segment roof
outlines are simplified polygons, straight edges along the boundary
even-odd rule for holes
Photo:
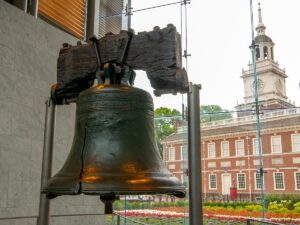
[[[259,35],[255,37],[255,43],[261,43],[268,42],[273,43],[272,39],[266,35]]]
[[[205,128],[201,129],[201,137],[203,138],[211,136],[220,135],[226,135],[236,133],[248,132],[255,131],[256,129],[256,124],[257,123],[254,122],[240,125],[236,124],[231,125],[233,126]],[[261,130],[268,129],[286,127],[293,127],[298,125],[299,127],[300,123],[300,114],[299,114],[292,117],[282,117],[279,119],[268,121],[261,121],[260,125],[261,129]],[[183,134],[181,133],[174,133],[163,140],[163,142],[169,142],[181,140],[183,139]]]

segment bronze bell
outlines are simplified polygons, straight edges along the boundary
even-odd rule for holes
[[[185,193],[185,188],[179,181],[164,165],[159,153],[154,136],[153,107],[153,102],[150,94],[140,89],[125,85],[98,85],[98,86],[87,89],[81,93],[77,101],[75,132],[72,147],[68,157],[62,169],[54,176],[49,180],[42,192],[47,194],[48,198],[52,198],[61,195],[75,195],[81,193],[91,195],[100,195],[101,199],[111,198],[111,196],[133,194],[131,195],[146,194],[170,194],[179,197],[184,197]]]

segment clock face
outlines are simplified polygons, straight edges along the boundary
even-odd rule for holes
[[[279,92],[281,92],[283,88],[283,85],[280,79],[277,79],[275,83],[276,90]]]
[[[264,84],[263,80],[259,79],[257,79],[257,89],[259,92],[262,91]],[[253,81],[252,86],[253,90],[255,90],[255,85],[256,87],[255,82],[256,81]]]

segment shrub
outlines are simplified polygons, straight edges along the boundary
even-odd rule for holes
[[[269,205],[270,202],[281,202],[283,200],[290,200],[291,202],[291,206],[296,203],[299,202],[300,202],[300,195],[292,194],[267,194],[265,198],[266,205]]]
[[[249,211],[255,212],[259,212],[262,211],[262,206],[257,204],[251,204],[246,206],[245,205],[245,209]]]
[[[246,209],[242,206],[237,206],[235,209],[235,210],[240,211]]]
[[[288,203],[291,201],[282,200],[279,204],[277,201],[271,202],[269,203],[268,207],[268,211],[271,212],[284,213],[288,213],[289,211],[288,207],[289,207],[290,204]]]
[[[300,202],[296,202],[298,203],[293,204],[294,209],[293,210],[294,213],[300,213]]]
[[[185,205],[185,201],[177,201],[175,204],[175,206],[184,207]]]

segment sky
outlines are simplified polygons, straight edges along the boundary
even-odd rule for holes
[[[249,47],[251,40],[250,0],[191,0],[191,2],[187,7],[187,38],[188,44],[187,51],[192,56],[188,58],[188,71],[189,81],[195,84],[201,84],[202,88],[200,92],[200,104],[204,105],[211,104],[217,104],[226,109],[233,110],[237,103],[243,103],[243,82],[241,77],[243,67],[246,71],[251,58],[251,53]],[[286,73],[289,77],[286,79],[287,95],[292,102],[295,101],[296,105],[300,106],[300,91],[299,87],[300,79],[300,59],[299,55],[300,51],[300,0],[261,0],[262,16],[264,25],[266,26],[266,35],[272,38],[275,45],[274,49],[275,61],[278,61],[280,67],[286,69]],[[134,13],[132,16],[132,28],[137,32],[152,30],[154,26],[166,27],[170,23],[174,24],[179,32],[181,31],[180,3],[173,5]],[[155,108],[162,107],[175,108],[181,110],[182,98],[186,103],[186,97],[182,97],[180,93],[175,96],[169,94],[159,97],[153,97]],[[134,10],[175,2],[178,0],[132,0],[132,6]],[[153,91],[144,71],[137,71],[137,75],[135,86],[152,93]],[[257,0],[253,0],[254,22],[255,28],[258,22]],[[185,48],[185,35],[183,35],[183,51]],[[183,65],[186,66],[185,61],[183,58]]]

